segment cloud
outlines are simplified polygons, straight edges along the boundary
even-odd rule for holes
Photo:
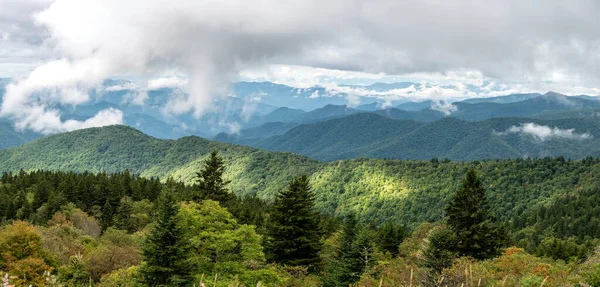
[[[92,117],[84,121],[70,120],[63,121],[60,117],[60,114],[57,110],[49,109],[39,106],[29,107],[27,113],[23,114],[19,120],[14,123],[17,130],[23,130],[27,129],[44,134],[50,134],[86,128],[120,124],[123,124],[123,114],[120,110],[112,108],[102,110]]]
[[[541,141],[553,139],[565,139],[582,140],[589,139],[593,137],[591,134],[587,133],[579,134],[575,133],[575,129],[561,129],[557,127],[552,128],[547,126],[535,124],[536,123],[525,123],[518,126],[512,126],[504,132],[495,132],[495,134],[500,135],[504,135],[512,133],[517,134],[529,135]]]
[[[147,89],[152,90],[157,90],[163,88],[179,88],[183,87],[188,83],[188,79],[183,78],[179,77],[172,76],[170,77],[165,77],[152,79],[148,81]]]
[[[451,103],[446,101],[435,100],[430,108],[433,110],[441,112],[445,115],[448,116],[454,112],[458,111],[458,107],[457,107]]]
[[[109,92],[126,91],[135,90],[139,90],[140,88],[138,85],[132,82],[131,82],[128,81],[121,84],[118,84],[106,87],[105,89],[104,87],[104,91]]]
[[[243,101],[243,104],[241,114],[241,119],[246,122],[254,115],[257,109],[258,104],[262,101],[262,98],[263,94],[257,93],[250,95]],[[238,131],[239,133],[239,128]]]
[[[573,80],[594,81],[599,61],[598,2],[591,0],[583,0],[574,5],[560,1],[533,1],[526,5],[517,0],[484,3],[462,0],[441,3],[433,0],[417,1],[391,1],[387,0],[355,1],[332,0],[325,3],[315,0],[293,1],[266,1],[259,3],[243,1],[169,1],[169,9],[164,9],[165,1],[101,1],[57,0],[36,24],[29,19],[32,13],[49,5],[50,1],[29,1],[3,0],[3,9],[4,29],[10,35],[24,35],[19,42],[38,43],[56,43],[60,51],[83,56],[90,51],[113,50],[123,54],[147,44],[137,59],[152,57],[153,62],[170,61],[173,67],[195,65],[191,58],[206,62],[207,68],[227,73],[249,64],[276,63],[334,69],[341,71],[360,71],[378,74],[454,74],[464,70],[502,79],[545,81],[550,79],[563,80],[558,75],[570,75]],[[10,26],[16,22],[20,33],[10,32]],[[117,41],[101,43],[113,35]],[[130,47],[122,43],[124,39],[131,39]],[[144,7],[144,13],[138,13],[140,7]]]
[[[322,74],[320,82],[335,83],[321,68],[336,72],[337,77],[360,74],[365,77],[392,75],[409,75],[442,78],[464,78],[466,83],[481,87],[487,78],[515,84],[510,89],[542,89],[549,81],[571,89],[587,90],[600,84],[600,33],[599,2],[591,0],[578,1],[577,5],[559,0],[525,2],[517,0],[485,2],[463,0],[451,1],[393,1],[389,0],[355,1],[333,0],[253,1],[129,0],[83,0],[29,1],[3,0],[0,12],[0,67],[10,67],[12,60],[36,67],[30,74],[15,80],[6,95],[0,112],[17,120],[21,117],[15,108],[36,107],[51,113],[49,106],[66,102],[76,105],[86,98],[87,90],[97,87],[104,79],[115,76],[151,78],[171,70],[186,77],[188,83],[179,83],[183,92],[170,98],[163,112],[175,114],[191,113],[198,118],[211,107],[214,98],[227,96],[228,83],[242,71],[264,69],[270,64],[279,64],[283,67],[307,66]],[[433,97],[448,97],[441,84],[437,87],[420,88],[413,94]],[[276,72],[292,78],[303,78],[294,71],[284,69]],[[360,90],[347,96],[354,103]],[[51,91],[49,100],[39,91]],[[156,82],[155,87],[174,83]],[[311,78],[305,78],[304,83],[309,85]],[[42,72],[49,77],[37,77]],[[457,94],[468,97],[473,94]]]
[[[130,92],[125,95],[124,96],[122,102],[124,104],[130,104],[140,106],[144,106],[145,103],[149,96],[147,91],[143,90],[144,91],[134,91]]]
[[[439,103],[440,108],[445,111],[450,111],[452,107],[447,103],[450,102],[475,97],[489,97],[499,95],[505,95],[513,91],[509,91],[501,92],[497,91],[479,92],[475,92],[463,84],[457,84],[448,86],[425,84],[416,84],[416,83],[404,88],[394,88],[386,90],[375,90],[366,86],[343,86],[335,84],[328,84],[324,85],[328,96],[346,96],[349,100],[352,99],[355,103],[362,97],[372,98],[390,104],[394,101],[419,101],[431,99]]]

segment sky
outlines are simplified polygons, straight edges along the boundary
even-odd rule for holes
[[[88,126],[85,122],[65,123],[51,106],[55,104],[79,105],[92,100],[87,92],[111,77],[133,79],[145,89],[161,86],[178,86],[185,92],[169,100],[164,112],[173,114],[192,113],[198,117],[209,108],[214,98],[224,95],[232,81],[271,81],[298,87],[321,85],[333,89],[342,89],[341,84],[361,85],[377,82],[411,82],[432,84],[422,95],[429,98],[491,96],[516,92],[545,92],[552,90],[567,94],[600,94],[600,1],[518,0],[489,1],[459,0],[450,1],[417,0],[398,1],[388,0],[248,0],[168,0],[0,0],[0,77],[11,78],[0,108],[0,116],[12,118],[25,129],[50,121],[57,123],[59,131],[71,126]],[[103,111],[92,123],[108,121],[120,115],[115,111]],[[481,92],[471,93],[465,85],[480,87]],[[453,89],[444,91],[446,85],[453,85]]]

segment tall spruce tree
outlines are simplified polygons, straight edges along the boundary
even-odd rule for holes
[[[141,272],[143,275],[146,286],[190,286],[193,282],[192,272],[194,271],[194,265],[190,259],[191,251],[191,245],[188,238],[186,238],[185,231],[177,222],[177,215],[179,211],[179,206],[170,192],[163,191],[158,200],[158,206],[154,226],[143,246],[143,256],[146,264],[141,266]]]
[[[357,281],[362,273],[364,265],[362,259],[361,247],[358,243],[359,229],[357,222],[354,216],[349,216],[344,223],[343,232],[337,257],[338,261],[327,273],[328,273],[323,283],[323,287],[345,287]]]
[[[450,228],[456,235],[456,245],[458,253],[463,256],[469,256],[478,259],[485,259],[498,255],[499,249],[505,245],[508,238],[505,231],[502,226],[498,224],[492,215],[487,200],[482,182],[473,169],[470,169],[467,173],[460,188],[445,208],[448,218],[447,223]]]
[[[233,194],[229,193],[226,185],[230,183],[230,181],[224,180],[223,176],[225,171],[225,166],[224,161],[218,154],[216,150],[213,150],[210,154],[208,159],[204,163],[202,170],[197,173],[198,188],[199,194],[193,197],[195,200],[208,199],[218,201],[222,203],[230,201],[234,198]]]
[[[399,247],[406,235],[406,230],[404,226],[395,224],[392,222],[387,222],[377,230],[377,242],[380,249],[384,252],[388,252],[394,257],[398,255],[399,251]]]
[[[311,191],[308,176],[304,175],[293,179],[290,183],[288,188],[277,195],[274,202],[271,217],[269,233],[270,240],[269,245],[269,256],[272,261],[285,265],[296,266],[309,266],[312,270],[319,262],[319,252],[322,246],[321,240],[322,232],[319,225],[319,215],[314,208],[314,196]]]

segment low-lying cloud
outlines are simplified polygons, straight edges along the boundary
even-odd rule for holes
[[[438,100],[434,101],[430,108],[433,110],[438,111],[442,113],[447,116],[448,116],[457,111],[458,111],[458,107],[451,103],[447,101],[443,101]]]
[[[575,129],[561,129],[557,127],[552,127],[541,125],[534,123],[525,123],[518,126],[512,126],[503,132],[494,132],[498,135],[515,134],[520,134],[532,136],[538,140],[543,141],[554,139],[565,139],[582,140],[589,139],[593,137],[591,134],[587,133],[579,134],[575,132]]]
[[[22,114],[20,119],[14,123],[17,130],[23,130],[27,129],[44,134],[50,134],[63,132],[86,128],[112,125],[123,124],[123,112],[117,109],[111,108],[100,111],[92,117],[84,121],[73,120],[71,119],[62,121],[60,113],[56,110],[47,110],[42,107],[36,106],[38,107],[31,107],[27,113]]]
[[[184,75],[188,82],[178,82],[175,78],[154,82],[149,86],[181,85],[181,92],[171,97],[163,109],[164,113],[177,114],[191,113],[198,118],[213,105],[215,98],[228,96],[228,84],[243,70],[274,64],[307,66],[345,71],[359,71],[374,74],[435,74],[448,75],[460,70],[473,71],[486,77],[530,83],[542,83],[548,81],[567,81],[575,86],[593,86],[599,84],[600,48],[598,2],[590,0],[578,1],[577,5],[563,1],[535,1],[525,4],[519,0],[485,2],[462,0],[448,2],[431,0],[415,1],[374,0],[370,1],[318,0],[267,1],[177,0],[58,0],[31,6],[30,1],[6,0],[0,10],[0,63],[10,63],[11,56],[25,47],[37,47],[52,54],[41,57],[46,62],[24,77],[16,79],[7,87],[0,114],[14,120],[18,126],[28,127],[33,123],[40,124],[34,129],[48,132],[86,125],[83,121],[75,125],[61,120],[56,105],[78,105],[92,100],[86,91],[96,89],[108,77],[150,78],[159,75],[171,74]],[[355,103],[360,91],[347,95],[350,103]],[[43,10],[31,17],[33,6]],[[144,95],[131,99],[141,104]],[[45,118],[60,119],[46,123]]]

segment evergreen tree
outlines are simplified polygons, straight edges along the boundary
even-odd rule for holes
[[[113,223],[116,228],[127,231],[131,233],[135,232],[135,226],[132,224],[131,215],[133,212],[133,202],[130,197],[126,196],[121,199],[120,204],[116,210],[116,212],[113,218]]]
[[[104,206],[101,209],[100,223],[101,223],[102,230],[106,230],[107,228],[113,224],[113,220],[114,212],[115,209],[111,203],[109,199],[106,199]]]
[[[147,239],[143,247],[143,256],[146,264],[141,266],[141,272],[144,276],[146,286],[190,286],[193,281],[192,273],[194,269],[194,265],[190,259],[191,253],[191,245],[185,234],[185,230],[177,223],[177,215],[179,211],[179,206],[171,194],[165,191],[161,195],[158,200],[158,206],[154,226]]]
[[[287,265],[296,266],[300,265],[307,266],[314,268],[319,261],[319,252],[322,246],[321,239],[322,232],[319,225],[319,215],[314,209],[314,196],[311,191],[308,177],[304,175],[293,179],[290,183],[288,188],[277,195],[273,205],[269,233],[271,241],[269,245],[270,259],[275,262]]]
[[[496,256],[499,252],[499,250],[507,241],[507,236],[505,231],[501,226],[496,223],[495,219],[491,214],[489,205],[485,194],[485,190],[481,181],[473,169],[468,171],[461,187],[456,193],[445,209],[448,217],[447,223],[450,228],[456,235],[456,244],[458,253],[463,256],[469,256],[478,259],[484,259]]]
[[[204,165],[201,171],[197,173],[199,195],[195,196],[194,200],[205,199],[209,199],[221,202],[221,203],[228,202],[235,197],[227,191],[226,185],[231,181],[224,180],[223,176],[225,169],[224,161],[218,154],[216,150],[213,150],[210,154],[209,158],[204,162]]]
[[[357,221],[354,216],[348,216],[343,227],[343,232],[337,257],[338,261],[329,271],[323,285],[326,287],[343,287],[348,286],[357,280],[361,270],[360,251],[357,247],[356,243],[357,235]]]
[[[406,235],[406,230],[403,226],[395,224],[391,222],[387,222],[381,227],[379,229],[377,233],[378,241],[378,245],[380,249],[384,252],[388,252],[394,257],[398,255],[399,251],[399,247]]]

